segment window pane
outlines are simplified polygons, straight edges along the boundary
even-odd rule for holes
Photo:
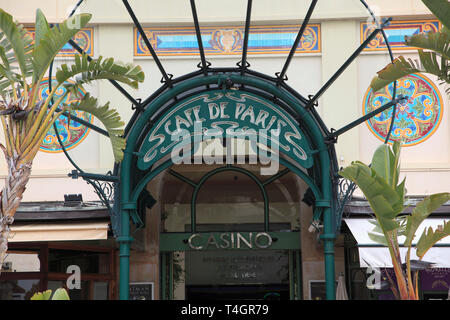
[[[50,280],[49,279],[47,288],[51,290],[52,290],[53,293],[58,289],[63,287],[63,281],[55,280]]]
[[[4,280],[0,281],[0,300],[28,300],[32,297],[34,293],[39,292],[40,281],[37,279],[28,279],[24,280]]]
[[[270,231],[300,230],[300,191],[296,183],[295,174],[291,172],[284,175],[280,178],[266,185],[266,189],[269,199],[270,219],[269,217],[270,225]],[[268,177],[262,177],[262,181],[268,179]]]
[[[40,272],[40,262],[38,252],[32,251],[19,251],[13,250],[15,251],[8,251],[2,267],[2,272]]]
[[[94,282],[94,293],[93,300],[107,300],[108,298],[108,282],[96,282],[98,281]]]
[[[110,267],[109,265],[110,261],[108,253],[104,253],[72,250],[50,249],[49,252],[48,264],[49,268],[49,272],[55,272],[66,273],[69,266],[74,265],[79,267],[82,273],[97,273],[104,274],[109,273]]]
[[[240,224],[249,223],[258,226],[254,230],[263,230],[264,220],[264,201],[261,191],[256,183],[248,176],[239,172],[231,171],[225,171],[215,175],[206,181],[200,190],[197,199],[197,223],[206,225],[213,224]]]

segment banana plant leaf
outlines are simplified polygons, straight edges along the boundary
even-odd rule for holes
[[[450,4],[448,0],[422,0],[422,1],[427,7],[442,23],[445,27],[450,29]]]
[[[34,48],[36,48],[39,46],[41,38],[50,31],[50,27],[41,9],[37,9],[36,13],[35,28],[35,41]]]
[[[423,221],[433,212],[440,207],[446,202],[450,200],[450,193],[440,193],[438,194],[434,194],[427,197],[423,200],[418,203],[413,210],[410,216],[407,216],[406,221],[405,239],[404,244],[407,247],[411,246],[413,240],[417,230]]]
[[[399,224],[396,218],[403,210],[403,193],[398,193],[397,188],[389,185],[385,180],[377,174],[375,170],[360,162],[355,161],[349,166],[340,171],[339,174],[357,184],[366,197],[374,213],[381,228],[386,232],[388,232],[398,228]]]
[[[376,150],[373,155],[371,164],[371,168],[391,186],[397,186],[400,170],[399,166],[399,162],[400,144],[397,142],[395,142],[392,149],[386,144],[380,145]]]
[[[421,48],[429,50],[434,51],[448,60],[450,59],[450,34],[446,31],[441,31],[437,32],[432,32],[417,34],[410,37],[405,37],[405,42],[408,46]]]
[[[437,242],[446,237],[450,235],[450,221],[444,221],[443,225],[441,225],[435,230],[431,227],[427,228],[423,233],[416,245],[416,254],[421,260],[428,250],[434,246]]]

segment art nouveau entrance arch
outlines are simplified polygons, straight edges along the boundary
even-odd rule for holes
[[[383,28],[390,20],[379,23],[365,2],[360,1],[374,19],[376,28],[315,95],[305,98],[287,84],[287,70],[318,1],[312,0],[283,68],[273,77],[250,69],[247,56],[252,0],[248,0],[241,60],[236,67],[214,68],[206,59],[194,0],[190,0],[200,56],[199,70],[176,78],[166,72],[128,1],[122,1],[162,75],[162,86],[143,101],[136,100],[115,81],[111,81],[115,87],[129,99],[135,111],[125,130],[127,145],[124,151],[124,161],[115,166],[113,175],[97,175],[85,173],[78,166],[72,176],[79,176],[92,184],[102,199],[111,210],[111,219],[120,247],[120,299],[128,299],[130,242],[134,241],[130,235],[130,222],[139,223],[138,202],[147,184],[158,174],[172,165],[174,160],[168,156],[178,143],[168,139],[175,123],[175,128],[186,130],[193,138],[196,134],[190,131],[195,121],[203,118],[207,129],[225,129],[213,121],[214,117],[233,122],[236,128],[270,129],[275,127],[281,130],[279,142],[280,163],[297,175],[306,183],[314,196],[314,221],[323,223],[323,231],[320,237],[324,244],[324,256],[327,299],[335,299],[334,241],[341,219],[343,204],[348,194],[340,198],[338,194],[339,175],[334,146],[339,135],[389,108],[393,108],[392,118],[395,118],[395,106],[402,97],[395,95],[395,83],[391,102],[335,131],[328,129],[315,109],[318,100],[367,45],[381,32],[388,44]],[[115,193],[114,205],[107,199],[97,181],[113,182]],[[95,131],[105,135],[103,130],[91,124],[83,123]],[[209,102],[219,95],[223,95],[215,102],[216,106],[209,107]],[[262,145],[272,148],[274,141],[266,143],[258,141]],[[81,53],[81,48],[71,40],[71,45]],[[189,105],[201,96],[208,98]]]
[[[326,275],[326,283],[328,284],[329,298],[333,298],[334,289],[334,250],[335,226],[332,208],[333,198],[333,167],[334,145],[326,142],[324,134],[313,116],[305,109],[306,101],[300,99],[274,84],[255,75],[241,75],[238,70],[232,71],[216,70],[210,69],[207,75],[199,74],[176,84],[169,90],[150,103],[135,122],[127,137],[127,145],[124,158],[119,169],[120,175],[121,231],[120,269],[125,270],[129,264],[129,246],[124,246],[131,241],[129,223],[130,217],[137,217],[138,199],[148,182],[163,170],[167,169],[173,162],[172,157],[159,165],[154,165],[173,149],[176,145],[164,148],[165,152],[161,152],[163,141],[160,124],[167,124],[176,118],[176,111],[186,111],[190,100],[194,101],[199,108],[198,117],[201,118],[209,110],[208,106],[220,105],[223,99],[212,100],[210,96],[207,100],[216,102],[198,102],[196,98],[209,93],[222,95],[224,99],[228,95],[237,98],[242,109],[252,107],[257,113],[266,112],[264,108],[275,110],[284,121],[285,126],[281,130],[281,138],[297,136],[297,143],[280,147],[280,152],[290,157],[291,162],[280,156],[279,161],[306,182],[314,194],[315,218],[323,217],[324,232],[321,236],[324,242],[324,256]],[[227,118],[234,118],[234,123],[241,127],[247,126],[249,122],[235,115],[240,111],[227,104],[223,114]],[[150,151],[157,154],[146,162]],[[245,95],[252,98],[247,101],[241,98]],[[232,110],[230,114],[225,114],[227,108]],[[125,282],[122,291],[128,286]],[[158,149],[151,148],[158,144]],[[297,153],[300,148],[303,154]],[[171,137],[167,134],[166,141]]]

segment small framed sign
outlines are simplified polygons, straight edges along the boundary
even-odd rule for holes
[[[135,283],[130,283],[129,288],[129,299],[132,300],[154,300],[154,283],[152,282],[133,282]]]
[[[309,283],[309,292],[310,300],[325,300],[326,298],[326,294],[325,281],[321,280],[310,280]]]

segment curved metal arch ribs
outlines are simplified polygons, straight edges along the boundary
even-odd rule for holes
[[[376,24],[378,28],[380,28],[390,56],[391,62],[393,61],[393,54],[387,37],[382,25],[381,27],[373,12],[364,0],[360,0],[361,4],[366,8]],[[386,143],[388,142],[390,137],[396,112],[396,105],[394,103],[391,123],[385,142]],[[295,41],[292,49],[291,47],[292,55],[289,54],[283,68],[283,75],[286,73],[289,62],[295,50],[294,46],[296,43]],[[164,82],[165,86],[171,80],[171,76],[166,75],[165,71],[162,66],[158,65],[165,81]],[[251,13],[251,0],[248,0],[248,5],[246,19],[246,26],[249,25]],[[81,174],[85,174],[73,161],[64,149],[64,145],[61,145],[66,156],[69,160],[77,169]],[[142,112],[142,104],[136,100],[132,99],[130,101],[136,106],[137,112]],[[116,88],[122,93],[130,99],[131,97],[120,85],[116,84]],[[316,0],[312,0],[310,9],[307,14],[308,19],[313,12]],[[83,0],[79,0],[70,14],[69,17],[73,15],[78,7],[82,4]],[[246,65],[240,65],[242,74],[249,71]],[[83,52],[75,43],[71,42],[70,43],[73,47],[81,53]],[[393,87],[393,100],[396,96],[396,81]],[[139,23],[136,17],[133,21],[137,27],[139,27]],[[278,78],[284,87],[284,75],[282,78]],[[301,37],[302,28],[301,27],[297,38]],[[156,57],[155,62],[160,62],[155,52],[154,57]],[[122,0],[127,8],[128,1],[127,0]],[[49,85],[51,85],[51,73],[50,71],[49,80]],[[249,28],[246,28],[246,36],[248,39],[248,34]],[[133,14],[127,9],[130,15],[133,19]],[[117,173],[117,167],[116,165],[113,171]],[[150,44],[149,51],[154,51]],[[55,128],[57,136],[60,137],[56,128]],[[246,57],[246,52],[243,52],[243,57]],[[340,207],[343,208],[344,204],[342,203]],[[147,102],[151,96],[145,100]],[[326,127],[321,123],[320,123],[322,127]],[[203,67],[207,66],[204,62]],[[347,195],[344,199],[348,199]],[[135,118],[134,114],[132,119]]]

